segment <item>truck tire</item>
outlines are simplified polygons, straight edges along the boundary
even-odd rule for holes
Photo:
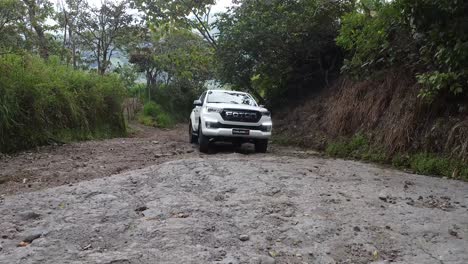
[[[200,152],[204,153],[208,153],[209,149],[209,138],[203,135],[201,126],[202,128],[202,126],[200,122],[198,133],[198,138],[199,148]]]
[[[268,144],[268,139],[260,139],[255,141],[255,151],[258,153],[265,153],[267,152]]]
[[[193,144],[193,143],[197,143],[198,141],[198,136],[193,133],[193,127],[191,121],[189,124],[189,142]]]

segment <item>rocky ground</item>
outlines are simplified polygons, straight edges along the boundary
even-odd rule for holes
[[[172,130],[151,129],[138,126],[132,138],[77,143],[61,146],[51,146],[0,159],[0,263],[304,263],[468,263],[468,183],[410,174],[390,169],[352,161],[324,159],[306,152],[273,146],[269,154],[254,154],[249,146],[238,151],[229,146],[217,146],[213,151],[217,155],[200,155],[192,145],[186,143],[185,125]]]

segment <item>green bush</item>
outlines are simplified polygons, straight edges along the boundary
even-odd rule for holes
[[[386,4],[382,1],[378,1],[370,6],[366,5],[369,1],[358,3],[361,7],[354,11],[343,16],[343,20],[339,35],[336,40],[337,44],[346,50],[352,52],[352,56],[345,60],[342,70],[347,73],[355,77],[362,78],[368,77],[369,74],[393,64],[397,58],[390,42],[390,36],[394,34],[400,28],[392,26],[397,23],[399,18],[398,13],[393,4]]]
[[[344,141],[338,141],[340,142],[336,142],[330,143],[328,144],[325,151],[327,155],[334,157],[344,158],[345,157],[349,157],[350,153],[349,149],[348,148],[348,144]]]
[[[372,146],[374,147],[370,147],[362,154],[361,158],[364,160],[370,161],[378,163],[384,163],[388,162],[389,158],[389,156],[387,152],[382,148],[377,146]]]
[[[193,84],[187,83],[173,83],[168,85],[162,84],[159,85],[152,90],[152,96],[151,100],[158,104],[162,108],[163,112],[167,113],[171,118],[175,122],[186,122],[188,117],[190,113],[193,108],[193,100],[199,97],[202,92],[203,88],[197,87]]]
[[[147,116],[151,117],[156,118],[158,117],[159,113],[163,112],[162,111],[160,106],[153,102],[149,102],[145,104],[143,110],[144,115]]]
[[[392,165],[399,168],[406,168],[410,167],[410,156],[407,154],[403,154],[397,153],[392,157],[391,162]]]
[[[174,124],[173,119],[169,114],[165,112],[162,112],[157,116],[156,121],[158,125],[158,126],[163,127],[172,127]]]
[[[450,178],[451,177],[468,180],[468,165],[465,163],[459,160],[428,153],[419,153],[410,157],[410,168],[415,172],[420,174],[433,175],[440,175],[445,176]]]
[[[0,152],[12,152],[56,141],[64,141],[125,135],[126,129],[122,113],[122,104],[125,94],[124,88],[117,76],[112,75],[104,76],[82,71],[78,71],[60,64],[59,60],[53,57],[47,62],[36,56],[28,55],[10,55],[0,55]]]
[[[466,15],[468,11],[467,1],[453,0],[442,1],[438,0],[397,0],[393,1],[377,0],[369,0],[367,1],[359,1],[353,11],[343,16],[339,35],[336,40],[338,45],[345,49],[349,55],[345,61],[342,70],[347,73],[359,78],[366,78],[381,70],[403,66],[409,69],[418,69],[415,73],[415,77],[423,87],[419,97],[431,99],[442,94],[451,94],[460,97],[467,94],[468,69],[468,32],[466,28]]]
[[[368,141],[364,135],[360,134],[357,134],[350,139],[342,139],[336,142],[333,142],[327,145],[325,152],[329,155],[335,157],[345,158],[346,157],[350,157],[358,159],[362,158],[363,155],[369,151],[369,145]]]
[[[145,125],[150,126],[154,126],[166,128],[168,127],[172,127],[174,124],[174,118],[159,105],[154,102],[149,102],[144,105],[142,114],[139,118],[139,122]]]
[[[450,169],[450,165],[448,160],[442,159],[430,154],[425,153],[421,153],[415,155],[411,158],[410,165],[413,170],[418,173],[424,174],[439,175],[447,175]]]
[[[155,127],[157,126],[156,122],[151,116],[139,115],[138,117],[138,121],[142,124],[146,126],[151,126]]]
[[[450,178],[454,178],[468,180],[468,165],[464,162],[460,160],[428,153],[417,153],[413,154],[397,153],[391,156],[382,148],[378,146],[371,145],[365,136],[361,134],[357,134],[351,138],[345,138],[328,144],[326,150],[326,154],[333,157],[344,158],[349,158],[370,161],[385,164],[390,163],[394,166],[400,168],[407,168],[418,174],[445,176]]]

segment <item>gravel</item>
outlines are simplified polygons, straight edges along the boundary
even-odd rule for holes
[[[0,263],[219,263],[464,263],[468,263],[468,183],[414,175],[353,161],[333,160],[311,157],[303,158],[273,155],[246,155],[233,153],[191,158],[186,158],[115,175],[42,190],[5,196],[0,206]],[[16,246],[30,235],[38,236],[22,247]]]

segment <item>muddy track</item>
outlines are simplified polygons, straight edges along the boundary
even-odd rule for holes
[[[195,155],[195,150],[192,145],[186,143],[185,125],[180,125],[171,130],[151,128],[132,123],[132,132],[129,138],[119,138],[101,141],[89,141],[63,145],[41,147],[35,150],[23,152],[12,156],[0,157],[0,195],[7,195],[35,191],[56,186],[71,185],[81,181],[110,176],[124,172],[162,163],[170,160],[191,157]]]
[[[107,141],[79,143],[20,155],[0,160],[12,175],[20,170],[35,167],[33,176],[17,182],[7,180],[1,186],[3,195],[0,199],[0,263],[373,263],[468,263],[468,183],[408,174],[359,162],[324,159],[274,147],[272,153],[263,155],[253,154],[248,148],[236,153],[228,147],[217,147],[218,155],[200,155],[191,145],[184,143],[183,127],[172,131],[141,131],[135,138],[124,140],[139,150],[127,159],[122,158],[113,162],[112,155],[106,158],[99,155],[86,157],[85,166],[70,169],[68,174],[79,175],[78,168],[88,168],[89,172],[69,183],[53,181],[47,182],[49,170],[65,168],[36,165],[61,156],[76,155],[84,158],[86,151],[80,152],[88,144],[96,151],[110,152],[116,157],[130,154],[131,150],[119,139]],[[105,169],[125,165],[125,160],[129,162],[128,168],[116,173]],[[20,160],[31,155],[37,158],[17,169]],[[106,167],[93,174],[93,165],[104,163]],[[72,180],[66,173],[59,176]],[[105,151],[111,145],[116,151]],[[152,152],[153,158],[144,158]]]

